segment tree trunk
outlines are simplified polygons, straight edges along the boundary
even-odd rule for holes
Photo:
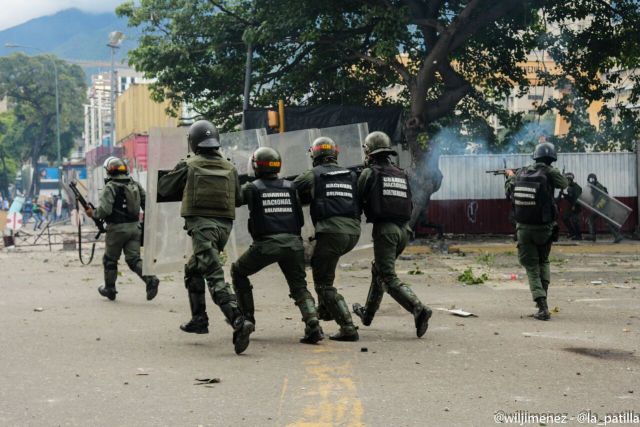
[[[2,164],[3,171],[2,174],[2,185],[0,188],[0,193],[2,193],[3,197],[7,199],[9,198],[9,185],[7,173],[7,169],[4,152],[0,151],[0,160]]]
[[[426,141],[426,144],[421,144],[421,138],[424,138],[426,134],[426,127],[424,121],[418,116],[413,115],[405,122],[405,134],[410,149],[412,160],[412,164],[409,174],[411,184],[413,200],[414,205],[410,222],[410,226],[414,229],[420,218],[425,212],[428,207],[432,194],[436,193],[440,188],[443,177],[442,173],[439,168],[439,152],[438,147],[434,146],[430,141]]]

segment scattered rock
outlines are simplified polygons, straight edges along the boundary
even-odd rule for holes
[[[366,347],[361,347],[360,351],[363,352],[368,352],[368,348]]]
[[[37,307],[32,310],[35,312],[43,312],[44,310],[45,309],[41,307]]]

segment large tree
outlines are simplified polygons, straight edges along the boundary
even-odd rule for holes
[[[39,181],[36,173],[38,160],[43,154],[51,160],[57,158],[56,124],[56,109],[54,61],[58,76],[61,156],[66,156],[73,146],[74,141],[80,136],[83,128],[83,103],[86,97],[86,85],[82,69],[52,56],[27,56],[19,52],[10,56],[0,58],[0,98],[7,97],[11,100],[13,107],[12,113],[15,117],[14,125],[10,130],[15,150],[23,161],[29,159],[34,169],[32,188],[24,190],[30,194],[39,192]]]
[[[186,100],[200,113],[227,127],[235,124],[241,107],[247,47],[251,47],[252,77],[251,104],[271,107],[279,97],[290,103],[335,103],[377,105],[390,102],[402,103],[408,108],[404,131],[413,158],[413,178],[419,183],[414,220],[440,185],[442,176],[438,168],[439,151],[434,136],[445,123],[466,131],[471,128],[487,133],[487,117],[494,116],[511,128],[520,127],[523,115],[510,115],[502,106],[514,87],[525,94],[529,83],[521,64],[536,49],[546,49],[559,64],[559,73],[546,73],[547,83],[554,86],[565,75],[583,100],[608,99],[612,82],[602,77],[617,68],[635,66],[638,56],[638,23],[640,5],[634,0],[576,0],[571,2],[548,0],[213,0],[145,0],[120,6],[118,13],[129,18],[130,25],[143,27],[140,46],[129,55],[133,65],[156,79],[155,94],[176,104]],[[552,105],[570,116],[569,98]],[[399,97],[391,99],[385,95],[390,86],[400,89]],[[488,144],[497,144],[489,131]]]

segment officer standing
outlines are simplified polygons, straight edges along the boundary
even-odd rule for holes
[[[305,336],[299,341],[309,344],[315,344],[324,338],[318,317],[314,300],[307,288],[304,260],[304,253],[301,232],[304,220],[302,210],[292,181],[277,178],[281,167],[281,157],[277,151],[268,147],[261,147],[252,154],[252,164],[257,180],[242,185],[242,202],[248,205],[250,214],[248,227],[253,239],[252,245],[231,267],[232,281],[242,312],[255,323],[252,287],[248,277],[277,262],[287,281],[291,297],[300,310],[305,327]]]
[[[237,172],[233,165],[223,157],[219,151],[220,146],[218,130],[213,124],[205,120],[199,120],[191,125],[188,135],[188,141],[192,154],[182,161],[170,172],[159,179],[158,186],[158,194],[163,197],[172,198],[182,198],[181,215],[185,220],[185,228],[192,239],[193,254],[185,266],[185,286],[188,291],[192,319],[179,327],[186,333],[208,334],[208,318],[206,310],[205,282],[214,301],[219,307],[233,329],[233,340],[235,352],[239,354],[248,348],[250,335],[254,329],[254,325],[243,316],[238,307],[237,300],[228,283],[225,282],[220,253],[224,249],[232,229],[237,199],[239,195],[239,184]]]
[[[539,311],[532,316],[538,320],[549,320],[550,316],[547,303],[547,298],[550,281],[550,269],[549,256],[552,244],[558,238],[557,215],[557,207],[555,202],[554,193],[554,188],[565,189],[568,185],[568,179],[558,170],[550,165],[557,160],[557,155],[553,144],[545,142],[538,145],[533,154],[534,164],[519,170],[517,175],[511,170],[507,171],[509,178],[504,185],[508,195],[514,199],[515,217],[517,223],[518,253],[520,263],[526,270],[533,299],[537,305]]]
[[[594,212],[588,217],[588,223],[590,235],[590,240],[595,242],[597,233],[596,228],[597,222],[599,215]],[[623,239],[619,229],[609,222],[605,220],[605,224],[614,238],[613,243],[620,243]],[[595,173],[590,173],[587,180],[589,184],[602,191],[603,193],[608,194],[607,188],[599,182]],[[594,204],[597,207],[604,207],[608,201],[602,196],[598,197],[597,193],[594,193],[595,199]]]
[[[392,149],[390,139],[384,132],[373,132],[366,137],[364,147],[367,165],[358,179],[358,200],[363,207],[368,222],[373,223],[374,262],[372,264],[372,279],[366,303],[364,307],[357,303],[353,305],[353,310],[366,327],[370,325],[379,306],[385,291],[414,317],[417,337],[421,337],[426,333],[432,312],[430,308],[424,305],[407,284],[401,282],[395,273],[395,262],[407,244],[411,231],[408,225],[412,210],[411,192],[405,171],[392,164],[389,156],[398,154]]]
[[[122,252],[124,252],[126,264],[146,283],[146,294],[147,300],[151,300],[157,295],[159,280],[156,276],[142,276],[142,261],[140,257],[141,235],[141,230],[139,218],[140,210],[144,208],[146,195],[144,189],[128,175],[128,169],[126,165],[120,158],[110,157],[104,163],[104,168],[108,177],[100,198],[99,206],[94,211],[91,207],[86,210],[87,216],[107,222],[106,232],[105,251],[103,259],[105,285],[98,289],[99,293],[110,300],[116,300],[116,282],[118,273],[117,269],[118,261]]]
[[[334,286],[335,272],[339,259],[354,248],[360,238],[360,210],[357,200],[357,177],[355,172],[337,165],[338,150],[334,141],[326,136],[315,139],[310,149],[310,153],[313,160],[313,168],[295,179],[294,184],[302,202],[311,204],[310,214],[315,227],[315,239],[316,243],[311,262],[314,284],[318,299],[318,315],[323,320],[335,320],[340,327],[339,333],[330,336],[330,339],[340,341],[358,341],[359,337],[347,305],[343,297]]]
[[[569,184],[566,191],[562,193],[564,197],[567,201],[568,205],[563,214],[563,222],[568,230],[569,232],[569,238],[572,240],[582,240],[582,236],[580,224],[581,205],[577,202],[582,193],[582,189],[575,181],[575,177],[573,173],[569,172],[565,174]]]

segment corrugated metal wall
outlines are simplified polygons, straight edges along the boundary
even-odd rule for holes
[[[440,165],[444,178],[440,191],[433,195],[433,200],[479,200],[504,199],[504,177],[485,173],[485,170],[504,169],[504,159],[508,167],[517,167],[532,164],[531,156],[526,153],[516,155],[475,155],[441,156]],[[568,172],[573,172],[576,177],[576,182],[582,186],[587,185],[587,175],[592,172],[596,174],[600,182],[607,187],[611,195],[617,197],[636,197],[637,193],[636,184],[636,164],[635,153],[571,153],[560,154],[555,166]]]

